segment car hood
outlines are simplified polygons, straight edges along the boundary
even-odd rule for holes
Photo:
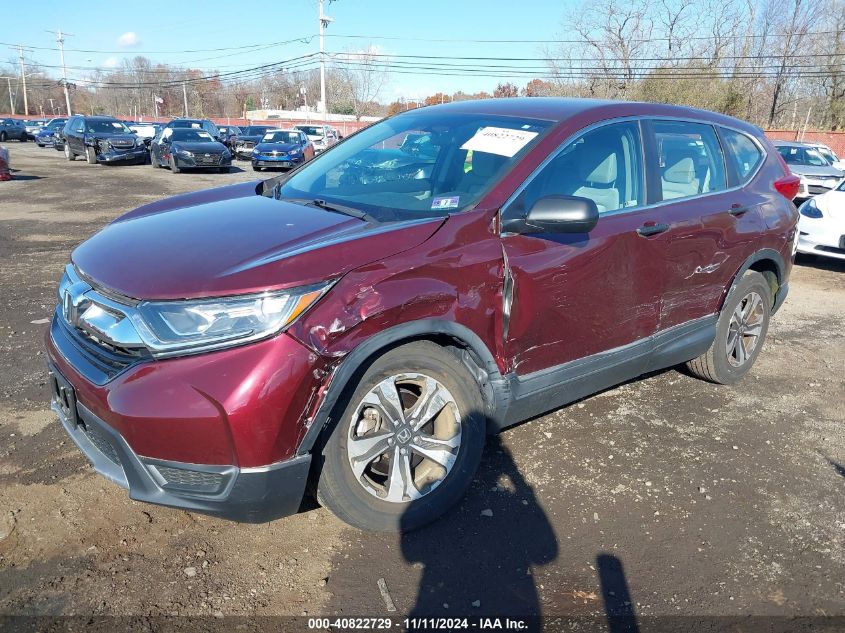
[[[91,133],[89,138],[106,139],[132,140],[133,142],[137,138],[135,134],[115,133],[109,133],[107,132],[103,133],[97,132],[99,133]]]
[[[200,142],[178,141],[171,144],[172,151],[176,151],[180,150],[189,151],[193,153],[220,153],[227,149],[222,143],[216,142]]]
[[[275,151],[290,152],[298,149],[302,146],[294,143],[259,143],[254,147],[260,151]]]
[[[282,201],[256,194],[262,184],[253,182],[186,194],[144,206],[119,218],[76,248],[71,259],[82,273],[100,286],[124,296],[140,299],[171,299],[222,296],[304,285],[338,277],[348,271],[414,247],[429,238],[443,222],[443,218],[394,223],[371,223],[325,210]]]
[[[789,169],[793,174],[801,176],[832,176],[841,177],[843,176],[843,172],[831,166],[821,166],[799,165],[790,164]]]
[[[834,189],[813,198],[818,208],[823,212],[830,217],[845,219],[845,191],[841,191]]]
[[[237,142],[248,141],[252,142],[257,143],[263,138],[264,134],[258,135],[239,135],[237,138]]]

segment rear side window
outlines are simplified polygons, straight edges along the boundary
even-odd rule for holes
[[[514,210],[518,213],[527,212],[540,198],[553,195],[586,197],[594,201],[600,214],[637,207],[644,204],[643,174],[639,125],[634,122],[623,122],[603,126],[588,132],[567,145],[529,182],[515,202]]]
[[[690,122],[658,120],[654,122],[654,129],[659,161],[659,170],[662,187],[662,200],[685,198],[726,189],[725,164],[721,148],[714,128],[710,125]]]
[[[744,134],[733,130],[722,128],[721,133],[726,145],[726,152],[728,160],[734,168],[740,184],[745,184],[750,178],[763,159],[763,153],[753,140]]]

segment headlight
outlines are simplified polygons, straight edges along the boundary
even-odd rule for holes
[[[260,151],[256,148],[255,147],[252,151],[252,154],[256,155],[260,153]]]
[[[818,207],[814,199],[811,198],[804,203],[800,206],[799,211],[803,216],[813,219],[819,219],[823,218],[823,213]]]
[[[330,286],[330,281],[312,286],[216,299],[142,302],[130,316],[142,340],[154,355],[158,356],[214,349],[256,340],[276,334],[289,325],[302,313],[322,296]]]
[[[187,150],[180,149],[177,153],[184,156],[189,157],[193,157],[194,155],[193,153]]]

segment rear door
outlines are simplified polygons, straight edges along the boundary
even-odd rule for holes
[[[511,369],[520,377],[647,339],[657,330],[659,299],[662,291],[663,265],[656,244],[637,233],[640,228],[654,223],[654,212],[646,206],[640,124],[636,121],[612,122],[588,131],[565,146],[533,176],[503,212],[504,217],[522,217],[538,199],[551,195],[580,196],[595,200],[601,217],[590,234],[504,234],[502,240],[505,256],[505,354]],[[646,356],[636,360],[645,366]]]
[[[657,156],[648,162],[655,167],[650,174],[650,183],[662,223],[668,224],[668,230],[652,238],[665,264],[665,285],[660,305],[659,329],[664,330],[716,313],[720,306],[723,295],[737,271],[752,251],[762,229],[762,223],[759,205],[765,202],[738,185],[733,165],[729,165],[716,126],[701,122],[668,120],[655,120],[645,127],[649,136],[649,153]],[[747,166],[746,175],[757,169],[757,163]]]

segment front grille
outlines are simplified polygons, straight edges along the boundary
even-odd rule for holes
[[[121,465],[117,451],[109,440],[99,430],[92,426],[86,426],[80,425],[80,427],[91,442],[101,453],[116,465]]]
[[[220,164],[221,158],[221,154],[195,154],[194,160],[196,165],[201,166],[215,166]]]
[[[133,148],[135,145],[135,141],[128,139],[113,139],[108,142],[115,149],[124,150]]]
[[[238,147],[239,149],[243,149],[245,150],[254,148],[255,144],[255,142],[251,141],[244,141],[238,143]]]
[[[176,488],[196,492],[213,493],[220,490],[224,482],[224,477],[222,474],[174,468],[156,464],[154,467],[165,480],[164,488]]]
[[[64,337],[82,356],[86,362],[92,365],[109,380],[130,366],[141,361],[152,358],[146,350],[130,350],[118,349],[67,323],[60,315],[55,320],[58,325],[54,326]],[[55,335],[54,340],[61,347],[60,342]]]

